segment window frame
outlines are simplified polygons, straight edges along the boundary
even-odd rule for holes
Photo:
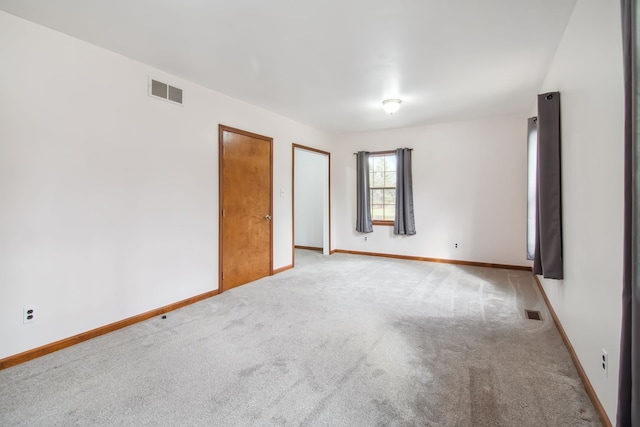
[[[396,190],[396,184],[392,187],[373,187],[371,181],[369,184],[369,208],[373,225],[390,226],[394,226],[396,220],[377,220],[373,219],[373,215],[372,208],[373,205],[372,200],[372,192],[374,189],[379,190],[391,189]],[[373,157],[381,157],[386,156],[393,155],[397,161],[396,150],[386,150],[384,151],[369,152],[369,160]],[[397,180],[397,170],[393,172],[396,174],[396,182]],[[369,174],[372,173],[370,169]]]

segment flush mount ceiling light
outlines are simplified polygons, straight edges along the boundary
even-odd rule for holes
[[[382,102],[383,108],[387,113],[391,115],[397,112],[399,109],[402,102],[400,99],[387,99]]]

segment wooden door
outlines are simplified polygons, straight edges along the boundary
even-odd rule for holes
[[[219,129],[220,165],[220,240],[219,257],[221,292],[272,274],[272,139],[262,136],[220,125]]]

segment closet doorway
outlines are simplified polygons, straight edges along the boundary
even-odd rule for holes
[[[293,248],[308,249],[320,251],[325,255],[329,255],[331,250],[330,193],[330,153],[313,148],[292,143],[293,169]],[[295,250],[293,257],[295,261]]]

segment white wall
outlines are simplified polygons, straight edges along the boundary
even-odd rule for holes
[[[0,354],[1,358],[217,288],[218,194],[217,124],[221,123],[274,138],[274,268],[291,265],[291,142],[332,151],[333,248],[522,265],[530,265],[525,259],[526,177],[526,116],[333,136],[206,89],[92,45],[0,12],[0,174]],[[547,294],[610,417],[614,419],[618,368],[622,248],[622,84],[619,5],[616,0],[579,0],[541,92],[559,90],[562,94],[565,281],[542,281]],[[413,147],[417,236],[393,237],[391,227],[376,227],[367,242],[355,231],[355,150],[390,150],[402,146]],[[185,89],[185,106],[179,107],[147,97],[146,86],[149,75]],[[38,321],[27,325],[21,323],[23,305],[38,305]],[[602,347],[610,354],[609,377],[601,374],[598,361]]]
[[[336,248],[348,250],[518,265],[531,265],[526,259],[526,139],[527,125],[525,116],[478,121],[451,123],[375,132],[340,135],[335,149],[332,190],[337,212],[342,213],[336,216]],[[356,185],[354,151],[380,151],[394,149],[399,147],[413,147],[414,203],[417,235],[407,237],[394,236],[392,226],[374,226],[374,232],[367,235],[368,241],[364,241],[364,234],[355,233]],[[453,248],[456,242],[460,248]]]
[[[292,264],[291,142],[325,149],[328,135],[304,125],[206,89],[82,41],[0,12],[0,179],[0,358],[5,357],[217,288],[218,238],[218,123],[274,137],[274,269]],[[184,107],[147,97],[148,76],[184,88]],[[38,305],[38,321],[23,326],[21,309],[28,304]]]
[[[561,94],[563,217],[563,248],[565,281],[543,280],[543,286],[597,394],[611,419],[615,421],[621,313],[623,228],[623,95],[622,50],[619,0],[579,0],[577,4],[540,93],[559,90]],[[600,366],[600,358],[603,347],[609,354],[609,372],[606,378]]]
[[[294,188],[295,192],[294,203],[294,233],[295,245],[320,248],[324,248],[324,240],[323,236],[325,211],[327,206],[325,202],[326,190],[328,179],[328,159],[327,155],[307,150],[295,148],[295,165]]]

